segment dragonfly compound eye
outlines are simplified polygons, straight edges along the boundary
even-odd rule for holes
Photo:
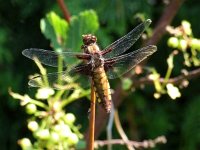
[[[83,42],[85,45],[89,45],[95,43],[96,43],[97,39],[94,35],[90,34],[86,34],[88,35],[82,35],[83,41]]]

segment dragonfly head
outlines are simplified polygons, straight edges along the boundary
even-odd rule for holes
[[[97,44],[96,43],[97,39],[94,35],[90,34],[86,34],[88,35],[82,35],[83,41],[84,44],[81,46],[81,49],[83,49],[85,53],[92,54],[93,54],[99,51],[99,48]]]
[[[84,45],[88,46],[92,44],[96,43],[97,39],[94,35],[90,34],[85,34],[87,35],[82,35]]]

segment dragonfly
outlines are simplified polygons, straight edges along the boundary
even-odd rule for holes
[[[58,67],[58,60],[60,56],[64,58],[63,61],[63,67],[67,67],[66,71],[60,72],[51,73],[47,74],[47,78],[52,86],[58,81],[59,74],[61,80],[65,80],[67,74],[73,75],[78,74],[82,76],[89,76],[92,80],[96,95],[97,100],[108,114],[111,110],[111,94],[110,85],[108,79],[114,79],[119,77],[126,73],[136,66],[139,63],[154,53],[158,48],[152,44],[134,51],[127,53],[126,52],[140,37],[145,30],[150,24],[152,20],[148,19],[137,26],[128,33],[108,46],[102,51],[97,44],[97,37],[91,34],[82,35],[83,44],[81,47],[82,52],[68,52],[70,51],[62,52],[56,52],[48,50],[41,49],[35,48],[31,48],[23,50],[22,54],[30,59],[34,59],[36,56],[42,64],[54,67]],[[43,78],[42,75],[34,78],[29,81],[29,85],[33,87],[40,87],[39,81],[42,81]],[[81,60],[81,62],[70,68],[68,62],[72,58]]]

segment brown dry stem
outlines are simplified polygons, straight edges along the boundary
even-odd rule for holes
[[[87,142],[87,150],[94,150],[94,142],[95,126],[95,109],[96,99],[95,92],[92,80],[91,83],[91,101],[90,112],[89,127],[89,136]]]

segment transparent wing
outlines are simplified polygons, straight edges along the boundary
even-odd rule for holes
[[[80,86],[83,88],[88,87],[89,85],[88,78],[91,74],[90,64],[82,64],[75,67],[70,71],[69,72],[65,71],[61,72],[49,73],[45,76],[37,76],[28,81],[28,85],[32,87],[50,87],[56,89],[72,89],[78,86]]]
[[[139,63],[148,57],[148,56],[153,54],[157,49],[157,47],[152,45],[151,45],[144,47],[133,52],[129,53],[116,57],[115,57],[111,59],[106,59],[105,62],[104,67],[107,74],[108,78],[113,79],[119,77],[125,73],[127,72],[134,67]]]
[[[44,74],[44,76],[40,75],[42,76],[37,76],[29,80],[28,85],[31,87],[50,87],[56,89],[60,89],[60,88],[56,86],[61,85],[67,85],[67,86],[71,84],[69,83],[73,83],[72,79],[71,79],[67,73],[67,72],[57,72],[53,73],[49,73],[45,76]]]
[[[104,58],[111,58],[119,55],[123,53],[131,47],[139,38],[146,28],[150,25],[151,21],[150,19],[149,19],[144,22],[140,24],[127,34],[116,41],[107,47],[102,51],[102,54],[104,54]]]
[[[91,55],[83,53],[67,52],[62,52],[58,53],[53,51],[41,49],[33,48],[29,48],[31,49],[27,49],[23,50],[22,54],[30,59],[34,60],[32,59],[35,57],[37,57],[41,63],[42,63],[49,66],[56,67],[58,66],[58,59],[59,57],[63,58],[63,67],[67,67],[67,65],[69,65],[75,62],[77,62],[78,59],[89,59]]]

